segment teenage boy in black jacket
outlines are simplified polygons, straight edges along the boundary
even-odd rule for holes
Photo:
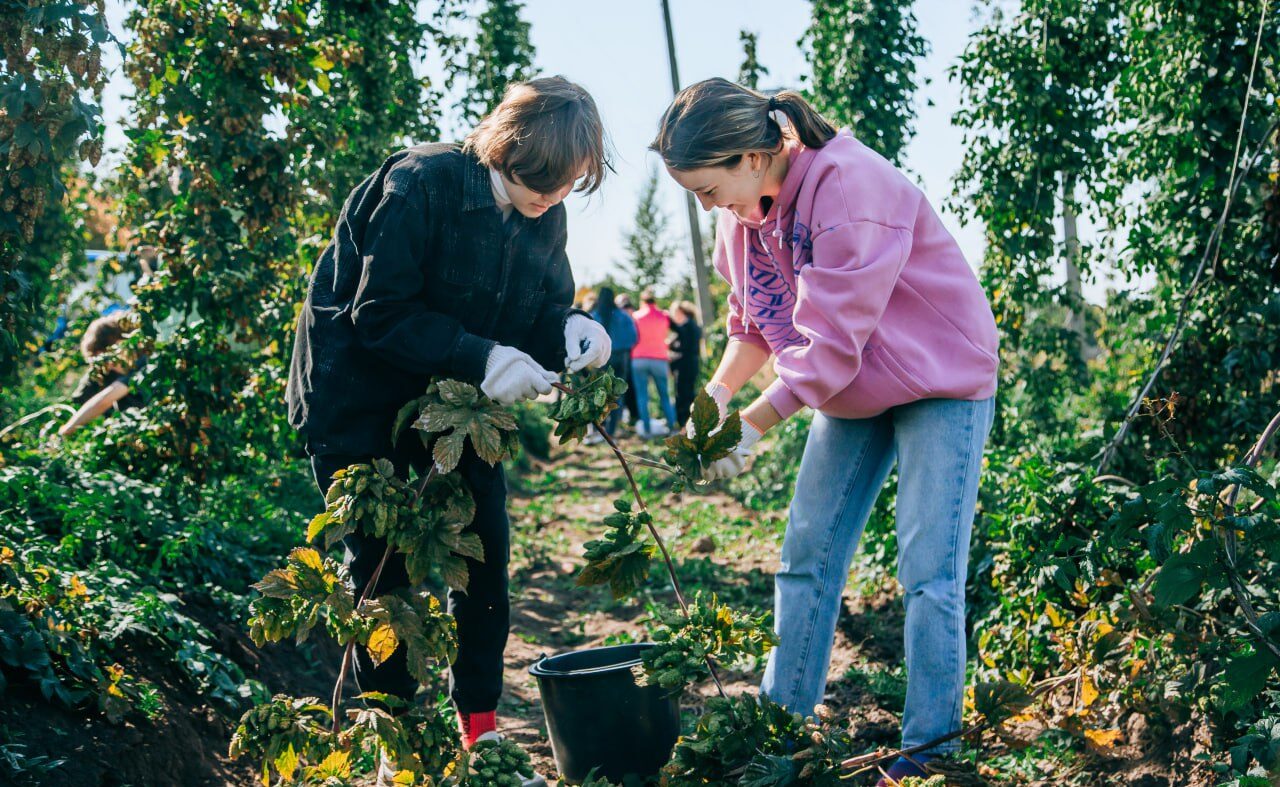
[[[378,457],[390,458],[399,473],[424,472],[431,462],[420,440],[404,439],[393,449],[390,439],[394,415],[406,402],[421,395],[433,377],[475,382],[490,397],[506,405],[550,392],[559,371],[604,365],[612,351],[607,333],[586,314],[571,307],[576,286],[565,254],[566,218],[562,201],[572,189],[593,193],[609,167],[601,124],[594,101],[584,89],[557,76],[516,84],[462,144],[425,144],[394,154],[347,197],[331,241],[318,260],[298,323],[287,393],[290,422],[305,435],[318,487],[327,492],[333,471]],[[473,528],[484,544],[484,563],[468,560],[469,588],[449,590],[448,605],[457,622],[459,653],[450,673],[450,688],[466,747],[495,731],[509,621],[508,583],[509,525],[503,467],[489,467],[468,447],[458,468],[476,500]],[[355,672],[359,688],[411,699],[419,685],[408,672],[403,648],[376,668],[359,648]],[[345,539],[346,560],[358,593],[363,590],[386,546],[383,540],[356,534]],[[387,591],[408,584],[403,559],[396,555],[385,566],[376,590]]]

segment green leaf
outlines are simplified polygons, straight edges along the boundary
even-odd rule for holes
[[[1183,604],[1199,593],[1205,578],[1205,567],[1201,564],[1198,552],[1187,552],[1172,555],[1159,570],[1153,585],[1152,590],[1155,602],[1163,606],[1170,606]]]
[[[1033,697],[1022,685],[1005,680],[978,683],[974,689],[974,707],[979,714],[992,725],[998,726],[1008,719],[1020,713],[1032,703]]]
[[[447,473],[452,471],[457,467],[462,455],[466,433],[458,430],[437,439],[434,445],[433,454],[434,462],[441,472]]]
[[[1264,691],[1271,676],[1280,662],[1269,650],[1261,647],[1249,654],[1233,656],[1228,662],[1223,674],[1223,681],[1218,694],[1219,703],[1222,709],[1229,712],[1241,709]]]

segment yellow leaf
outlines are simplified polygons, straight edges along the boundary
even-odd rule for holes
[[[1054,628],[1062,628],[1064,624],[1064,619],[1051,602],[1046,604],[1045,612]]]
[[[274,764],[277,770],[286,782],[291,781],[298,765],[298,756],[292,744],[289,744],[287,748],[277,757]]]
[[[1081,690],[1080,694],[1082,707],[1087,708],[1091,706],[1098,698],[1100,694],[1089,675],[1086,673],[1082,676],[1081,683]]]
[[[351,776],[350,755],[345,751],[338,750],[332,752],[320,763],[313,770],[314,774],[326,778],[347,778]]]
[[[1129,674],[1131,679],[1136,679],[1141,673],[1146,663],[1145,659],[1138,658],[1140,659],[1135,659],[1131,666]]]
[[[330,78],[323,72],[317,75],[315,82],[318,88],[324,93],[329,93],[331,86]]]
[[[1,548],[0,549],[0,564],[7,564],[13,561],[15,554],[14,550],[6,546]]]
[[[330,519],[327,512],[322,512],[314,517],[309,523],[306,534],[306,540],[309,542],[314,542],[318,536],[322,533],[326,525],[329,523]]]
[[[68,596],[75,598],[78,597],[85,597],[89,596],[87,588],[78,576],[73,575],[70,579],[69,586],[67,592]]]
[[[323,571],[323,561],[318,551],[310,548],[299,547],[294,549],[289,557],[301,564],[317,571]]]
[[[331,70],[334,66],[334,62],[329,59],[324,53],[317,54],[310,62],[310,64],[319,70],[324,71]]]
[[[374,629],[369,638],[367,647],[370,656],[376,667],[391,657],[398,645],[398,638],[390,625],[384,623]]]
[[[1122,734],[1120,730],[1114,729],[1109,730],[1093,729],[1086,729],[1084,735],[1087,741],[1092,745],[1101,750],[1106,751],[1112,748],[1121,740]]]

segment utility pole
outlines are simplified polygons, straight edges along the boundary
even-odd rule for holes
[[[714,305],[710,293],[707,266],[704,255],[697,209],[692,193],[685,191],[690,239],[692,246],[695,280],[703,326],[709,324],[715,317]],[[673,96],[679,93],[681,87],[679,77],[671,18],[669,0],[661,0],[665,28]]]

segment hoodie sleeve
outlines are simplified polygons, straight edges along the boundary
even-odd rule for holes
[[[729,285],[728,308],[726,318],[727,336],[730,341],[741,341],[755,345],[768,352],[773,353],[764,337],[757,327],[745,314],[741,298],[730,274],[729,253],[725,235],[732,230],[722,221],[717,227],[716,237],[713,255],[713,265],[718,273]]]
[[[850,385],[861,369],[863,349],[883,314],[910,252],[913,237],[908,229],[862,220],[834,226],[813,238],[812,263],[799,270],[793,323],[804,340],[779,352],[775,367],[779,377],[765,390],[765,396],[784,419],[805,406],[818,409]]]

